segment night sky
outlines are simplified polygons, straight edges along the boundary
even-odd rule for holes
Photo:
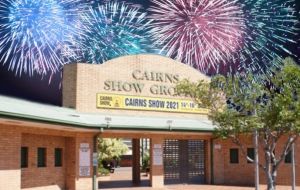
[[[42,77],[37,75],[32,77],[30,77],[24,74],[21,76],[16,76],[14,72],[8,70],[8,65],[6,64],[0,63],[0,94],[3,95],[11,96],[44,103],[56,105],[61,105],[61,98],[62,94],[60,86],[61,74],[57,73],[59,74],[53,76],[50,85],[49,80],[50,76],[46,76]],[[300,41],[299,39],[298,44],[293,44],[290,48],[294,53],[298,55],[298,64],[300,64],[299,58],[300,56]],[[139,4],[143,3],[143,8],[147,9],[149,5],[149,2],[145,0],[132,0],[128,2],[139,3]],[[297,9],[299,13],[300,10],[300,1],[296,0],[297,4]],[[300,31],[297,37],[300,39]]]

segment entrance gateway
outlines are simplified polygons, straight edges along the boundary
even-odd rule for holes
[[[100,65],[74,64],[65,66],[63,78],[63,106],[73,108],[80,112],[91,113],[104,115],[107,122],[107,126],[99,127],[101,137],[112,138],[118,137],[123,138],[132,138],[135,146],[139,146],[139,138],[149,138],[151,142],[150,152],[151,156],[151,175],[150,179],[152,187],[161,187],[165,184],[174,183],[210,183],[210,167],[209,142],[213,128],[207,117],[207,109],[199,107],[189,98],[178,96],[175,87],[177,82],[184,79],[188,79],[192,81],[204,80],[209,82],[209,78],[199,72],[191,67],[165,57],[145,54],[141,55],[127,56],[114,59]],[[138,164],[139,160],[139,148],[133,148],[134,166]],[[139,181],[139,168],[133,167],[133,181]]]
[[[132,139],[133,161],[133,167],[132,178],[134,183],[140,183],[140,139],[150,139],[150,185],[155,188],[162,188],[165,184],[180,183],[187,183],[208,184],[212,183],[213,173],[212,154],[212,136],[213,126],[207,116],[207,109],[199,107],[189,98],[177,95],[175,88],[177,82],[184,79],[209,81],[207,77],[191,67],[166,57],[143,54],[116,58],[100,65],[82,64],[71,64],[64,67],[62,87],[62,107],[40,104],[8,97],[0,96],[0,149],[5,151],[0,152],[0,189],[33,189],[88,190],[101,188],[101,179],[97,185],[97,162],[93,162],[93,158],[97,158],[97,137],[108,138],[121,138]]]
[[[97,137],[110,138],[121,138],[132,139],[133,159],[133,169],[132,176],[133,182],[138,184],[140,180],[139,145],[141,139],[150,139],[150,185],[155,188],[162,188],[165,184],[180,183],[196,183],[238,185],[254,185],[254,177],[253,173],[254,165],[248,162],[239,152],[239,148],[229,140],[217,139],[212,139],[213,124],[207,119],[207,109],[197,107],[193,101],[184,97],[176,96],[175,89],[176,82],[186,78],[192,81],[202,80],[209,81],[209,79],[194,69],[188,66],[168,58],[156,55],[136,55],[117,58],[100,65],[78,64],[66,65],[64,69],[62,90],[63,94],[63,107],[42,104],[0,95],[0,189],[15,190],[25,189],[30,190],[88,190],[101,188],[101,179],[97,185],[97,160],[96,146]],[[291,164],[286,160],[277,176],[278,184],[283,185],[290,185],[291,174],[290,170]],[[253,148],[251,137],[245,136],[245,140],[247,151]],[[300,152],[300,146],[296,143],[296,152]],[[262,184],[266,184],[265,178],[260,178]],[[298,174],[296,182],[299,186],[300,179]],[[279,143],[279,152],[284,144]],[[296,165],[296,171],[300,171],[299,165]],[[296,155],[296,164],[300,160]]]

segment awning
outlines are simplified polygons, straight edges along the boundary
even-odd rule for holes
[[[90,114],[78,112],[74,109],[32,102],[15,98],[3,96],[0,96],[0,117],[8,117],[16,119],[24,119],[39,122],[44,122],[65,125],[71,125],[72,127],[95,128],[125,129],[158,130],[187,131],[212,132],[214,129],[212,122],[202,116],[196,119],[173,117],[168,117],[133,116],[113,115],[97,113],[92,113]]]

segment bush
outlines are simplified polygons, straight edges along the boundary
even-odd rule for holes
[[[102,176],[107,176],[111,173],[110,172],[109,170],[102,167],[99,167],[99,174]]]
[[[144,154],[142,165],[142,171],[146,171],[147,168],[149,168],[150,162],[150,157],[148,153],[146,154]]]

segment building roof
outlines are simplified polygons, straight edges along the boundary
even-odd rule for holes
[[[60,125],[68,125],[75,127],[101,129],[99,128],[122,129],[159,130],[186,131],[213,132],[214,128],[212,122],[205,118],[191,119],[172,117],[169,118],[163,117],[128,116],[112,115],[97,113],[80,113],[74,109],[50,105],[43,104],[15,98],[0,95],[0,118],[8,118],[28,120],[38,122],[48,123]]]

